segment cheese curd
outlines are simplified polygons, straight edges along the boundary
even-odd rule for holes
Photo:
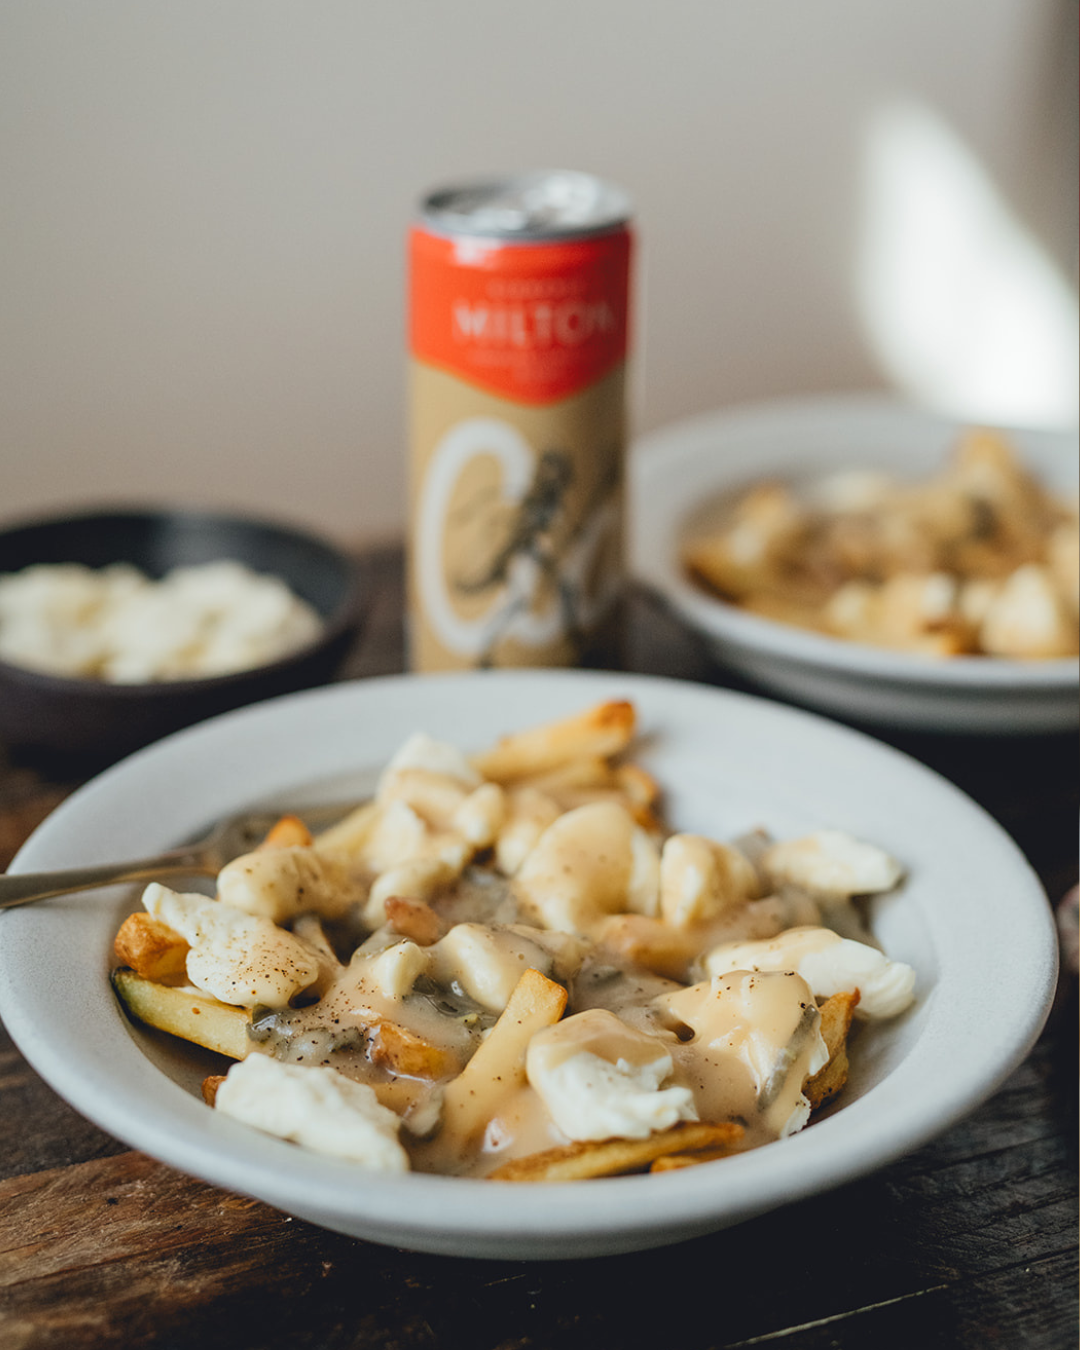
[[[757,941],[724,943],[713,949],[705,958],[704,965],[710,975],[722,975],[735,970],[768,971],[796,971],[806,980],[816,997],[827,998],[836,993],[858,991],[860,998],[856,1015],[871,1019],[895,1017],[905,1010],[914,1000],[915,971],[905,963],[891,961],[875,947],[840,936],[830,929],[819,927],[792,928],[773,938]]]
[[[587,933],[608,914],[628,910],[647,913],[654,908],[660,870],[655,860],[656,849],[625,808],[605,800],[576,808],[558,817],[541,835],[516,872],[512,889],[525,911],[544,926],[572,933]]]
[[[680,928],[716,918],[726,910],[754,897],[757,893],[757,874],[751,862],[735,848],[697,835],[677,834],[666,840],[661,857],[659,878],[660,910],[666,922]]]
[[[157,582],[125,563],[96,570],[73,564],[40,564],[0,578],[0,659],[55,675],[98,679],[115,683],[140,683],[216,676],[255,667],[280,658],[314,640],[323,625],[316,612],[276,577],[258,574],[237,561],[222,561],[174,569]]]
[[[711,1118],[722,1100],[727,1110],[745,1120],[756,1138],[784,1138],[805,1126],[812,1108],[802,1089],[807,1079],[827,1065],[829,1054],[820,1031],[820,1016],[809,985],[800,975],[788,972],[757,974],[738,969],[655,1000],[666,1015],[694,1033],[688,1040],[680,1040],[680,1053],[702,1080],[702,1097]]]
[[[215,1093],[215,1108],[222,1113],[262,1131],[317,1152],[350,1161],[370,1170],[400,1174],[410,1169],[408,1156],[398,1139],[400,1119],[394,1112],[380,1104],[373,1089],[327,1067],[301,1068],[255,1054],[233,1065]]]
[[[316,983],[321,973],[320,954],[312,946],[269,920],[199,894],[180,894],[157,883],[150,883],[142,897],[146,910],[186,940],[191,949],[186,958],[187,975],[193,985],[225,1002],[247,1007],[262,1005],[285,1007],[297,995]]]
[[[360,886],[343,861],[304,845],[253,852],[233,860],[218,873],[217,894],[221,902],[255,915],[260,915],[278,924],[284,924],[301,914],[313,912],[330,919],[341,917],[362,894]]]
[[[686,1086],[661,1087],[675,1070],[670,1051],[659,1039],[634,1030],[609,1011],[594,1009],[574,1015],[533,1036],[528,1047],[526,1066],[528,1079],[543,1101],[559,1129],[571,1140],[600,1140],[613,1137],[644,1138],[657,1131],[667,1129],[679,1121],[698,1119],[692,1091]]]
[[[799,838],[774,844],[762,852],[761,863],[774,885],[789,883],[825,900],[841,900],[856,895],[867,895],[891,890],[902,878],[902,869],[899,863],[878,846],[859,840],[842,829],[819,830]]]

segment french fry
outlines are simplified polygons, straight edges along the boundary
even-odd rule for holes
[[[581,755],[549,770],[532,776],[528,779],[529,785],[556,796],[564,790],[607,788],[617,787],[616,772],[604,757],[596,755]]]
[[[115,991],[132,1016],[149,1025],[238,1060],[245,1057],[251,1048],[248,1032],[250,1021],[247,1010],[223,1003],[200,991],[158,984],[131,970],[121,969],[114,972],[112,980]],[[372,1062],[399,1076],[436,1079],[457,1071],[460,1062],[453,1053],[431,1044],[412,1031],[388,1020],[370,1025],[368,1055]]]
[[[503,784],[548,773],[583,757],[609,757],[622,751],[629,743],[634,733],[636,717],[633,705],[626,701],[609,701],[575,716],[503,737],[490,749],[472,757],[472,764],[486,778]]]
[[[461,1061],[450,1051],[430,1043],[409,1029],[386,1019],[371,1025],[368,1055],[372,1062],[400,1076],[435,1080],[457,1072]]]
[[[258,847],[261,849],[312,845],[314,837],[305,823],[296,815],[283,815],[274,825]]]
[[[340,967],[340,963],[323,926],[322,918],[318,914],[307,912],[298,916],[292,926],[293,933],[315,948],[331,971]]]
[[[618,1175],[647,1169],[658,1159],[669,1154],[685,1154],[699,1149],[728,1150],[738,1144],[744,1133],[742,1126],[734,1122],[682,1122],[668,1130],[641,1140],[615,1139],[581,1142],[512,1160],[490,1174],[490,1179],[516,1182],[571,1181]]]
[[[693,936],[659,919],[644,915],[627,913],[613,915],[603,920],[599,935],[602,943],[633,963],[664,977],[680,981],[685,979],[688,965],[697,951],[698,945]]]
[[[400,896],[389,896],[384,903],[387,924],[396,932],[422,947],[431,946],[445,934],[446,925],[427,903]]]
[[[217,1090],[225,1080],[225,1075],[210,1075],[202,1080],[201,1089],[204,1102],[211,1107],[215,1106]]]
[[[237,1060],[245,1058],[251,1046],[248,1036],[249,1016],[245,1009],[227,1004],[199,991],[156,983],[129,969],[119,969],[111,975],[114,990],[130,1014],[141,1022]]]
[[[567,1003],[567,990],[530,967],[520,977],[506,1006],[488,1035],[458,1076],[447,1085],[444,1100],[443,1129],[466,1145],[489,1120],[498,1095],[526,1082],[525,1055],[529,1040],[538,1031],[559,1021]]]
[[[617,785],[624,794],[638,806],[651,809],[657,806],[660,796],[660,788],[655,778],[639,765],[631,763],[615,766],[613,771]]]
[[[145,912],[137,912],[125,919],[114,941],[114,952],[120,962],[150,980],[161,980],[183,975],[189,946],[186,940],[165,923]]]
[[[339,822],[322,831],[315,837],[314,846],[319,853],[337,854],[347,858],[353,856],[363,848],[373,827],[376,823],[382,808],[378,802],[370,801],[357,807]]]
[[[739,1140],[733,1140],[731,1145],[703,1149],[685,1153],[665,1154],[653,1161],[648,1170],[652,1173],[677,1170],[730,1156]]]
[[[860,994],[856,991],[836,993],[820,1006],[820,1031],[830,1055],[828,1063],[804,1085],[804,1094],[810,1102],[812,1110],[816,1110],[834,1098],[846,1084],[849,1067],[846,1045],[854,1011],[859,1001]]]

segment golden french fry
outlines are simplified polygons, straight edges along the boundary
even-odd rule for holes
[[[368,1054],[372,1062],[400,1076],[435,1080],[459,1071],[460,1060],[453,1052],[430,1043],[417,1034],[396,1023],[386,1020],[373,1024],[369,1029],[370,1036]]]
[[[511,782],[548,773],[576,760],[598,757],[606,758],[621,752],[629,743],[634,733],[636,718],[633,705],[626,701],[609,701],[575,716],[503,737],[490,749],[472,757],[472,764],[484,777],[500,783]]]
[[[641,807],[654,808],[660,799],[660,788],[655,778],[639,765],[634,763],[626,763],[614,767],[613,771],[617,785],[627,797]]]
[[[226,1004],[200,991],[160,984],[145,978],[133,970],[120,969],[113,972],[112,983],[115,991],[129,1013],[139,1021],[237,1060],[245,1058],[252,1045],[248,1036],[249,1016],[245,1009]]]
[[[552,795],[556,795],[564,790],[604,788],[617,786],[616,772],[604,757],[596,755],[582,755],[547,771],[528,777],[528,784]]]
[[[688,576],[700,585],[724,598],[736,599],[747,591],[748,581],[744,570],[731,562],[726,541],[719,537],[690,541],[682,548],[682,564]]]
[[[314,846],[319,853],[336,854],[348,858],[363,848],[373,827],[377,821],[382,808],[378,802],[370,801],[359,806],[348,814],[344,819],[322,831],[315,837]]]
[[[189,946],[186,940],[165,923],[145,912],[137,912],[125,919],[114,941],[114,952],[119,962],[131,967],[139,974],[151,980],[160,980],[183,975]]]
[[[422,947],[430,946],[439,940],[446,931],[446,924],[427,903],[400,896],[389,896],[384,903],[386,922],[393,930]]]
[[[820,1006],[820,1031],[830,1055],[828,1063],[804,1085],[804,1093],[815,1110],[832,1100],[842,1089],[846,1083],[849,1067],[846,1045],[854,1011],[859,1001],[859,992],[855,991],[836,993]]]
[[[215,1105],[217,1090],[225,1080],[225,1075],[210,1075],[203,1079],[201,1086],[201,1090],[204,1102],[211,1107]]]
[[[615,801],[632,811],[633,805],[621,787],[615,770],[602,755],[582,755],[549,771],[517,780],[514,786],[534,788],[550,797],[563,812],[594,801],[603,800]]]
[[[310,846],[313,842],[313,835],[305,823],[296,815],[284,815],[275,823],[259,846],[261,849],[300,846]]]
[[[466,1144],[489,1120],[499,1098],[509,1090],[526,1082],[525,1057],[529,1040],[538,1031],[559,1021],[567,1003],[567,990],[533,968],[528,968],[519,979],[506,1006],[488,1035],[458,1076],[447,1085],[444,1100],[443,1129]]]
[[[667,978],[681,981],[685,979],[688,967],[698,948],[698,941],[685,930],[677,929],[660,919],[638,914],[614,914],[604,919],[599,931],[599,940],[605,945],[637,965]]]
[[[657,1159],[668,1154],[680,1154],[699,1149],[729,1149],[740,1141],[744,1132],[742,1126],[734,1122],[682,1122],[668,1130],[641,1140],[614,1139],[581,1142],[512,1160],[490,1174],[490,1179],[521,1182],[570,1181],[622,1174],[646,1169]]]
[[[688,1167],[730,1156],[739,1140],[733,1139],[730,1145],[704,1149],[686,1153],[666,1154],[654,1159],[649,1168],[650,1173],[678,1170]]]
[[[568,812],[583,806],[599,802],[610,802],[621,807],[639,823],[637,819],[639,809],[620,791],[616,789],[591,788],[557,790],[552,796],[561,812]]]
[[[658,814],[661,794],[659,784],[645,769],[634,763],[616,765],[614,770],[618,786],[626,801],[627,807],[637,824],[648,831],[659,833],[663,832],[663,824]]]

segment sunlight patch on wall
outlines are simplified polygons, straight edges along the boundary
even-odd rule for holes
[[[1077,425],[1080,324],[1076,291],[1027,229],[1020,223],[975,157],[942,120],[920,104],[894,103],[875,114],[866,136],[857,299],[869,340],[886,373],[906,395],[963,420],[1003,424],[1064,427]]]

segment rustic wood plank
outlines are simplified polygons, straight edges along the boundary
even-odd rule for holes
[[[1067,1136],[1032,1137],[1025,1115],[1040,1113],[1039,1076],[1025,1066],[1002,1094],[939,1142],[873,1177],[733,1230],[665,1251],[565,1265],[458,1261],[381,1249],[290,1220],[268,1207],[200,1184],[133,1153],[0,1183],[0,1336],[30,1336],[12,1345],[94,1346],[123,1328],[125,1345],[389,1345],[566,1347],[645,1343],[644,1336],[671,1336],[669,1297],[643,1307],[624,1298],[628,1286],[680,1291],[680,1344],[690,1350],[781,1339],[791,1348],[871,1344],[890,1324],[901,1330],[963,1325],[965,1339],[930,1344],[972,1344],[976,1324],[987,1336],[1002,1318],[1025,1337],[1010,1344],[1052,1348],[1070,1314],[1070,1256],[1076,1248],[1075,1176]],[[707,1269],[724,1272],[723,1335],[718,1339],[716,1286],[686,1276]],[[998,1149],[964,1158],[964,1138],[997,1135]],[[1016,1092],[1029,1104],[1013,1143]],[[1027,1299],[1017,1270],[1036,1270]],[[770,1269],[784,1272],[780,1288],[765,1276]],[[358,1326],[367,1339],[349,1339]]]

